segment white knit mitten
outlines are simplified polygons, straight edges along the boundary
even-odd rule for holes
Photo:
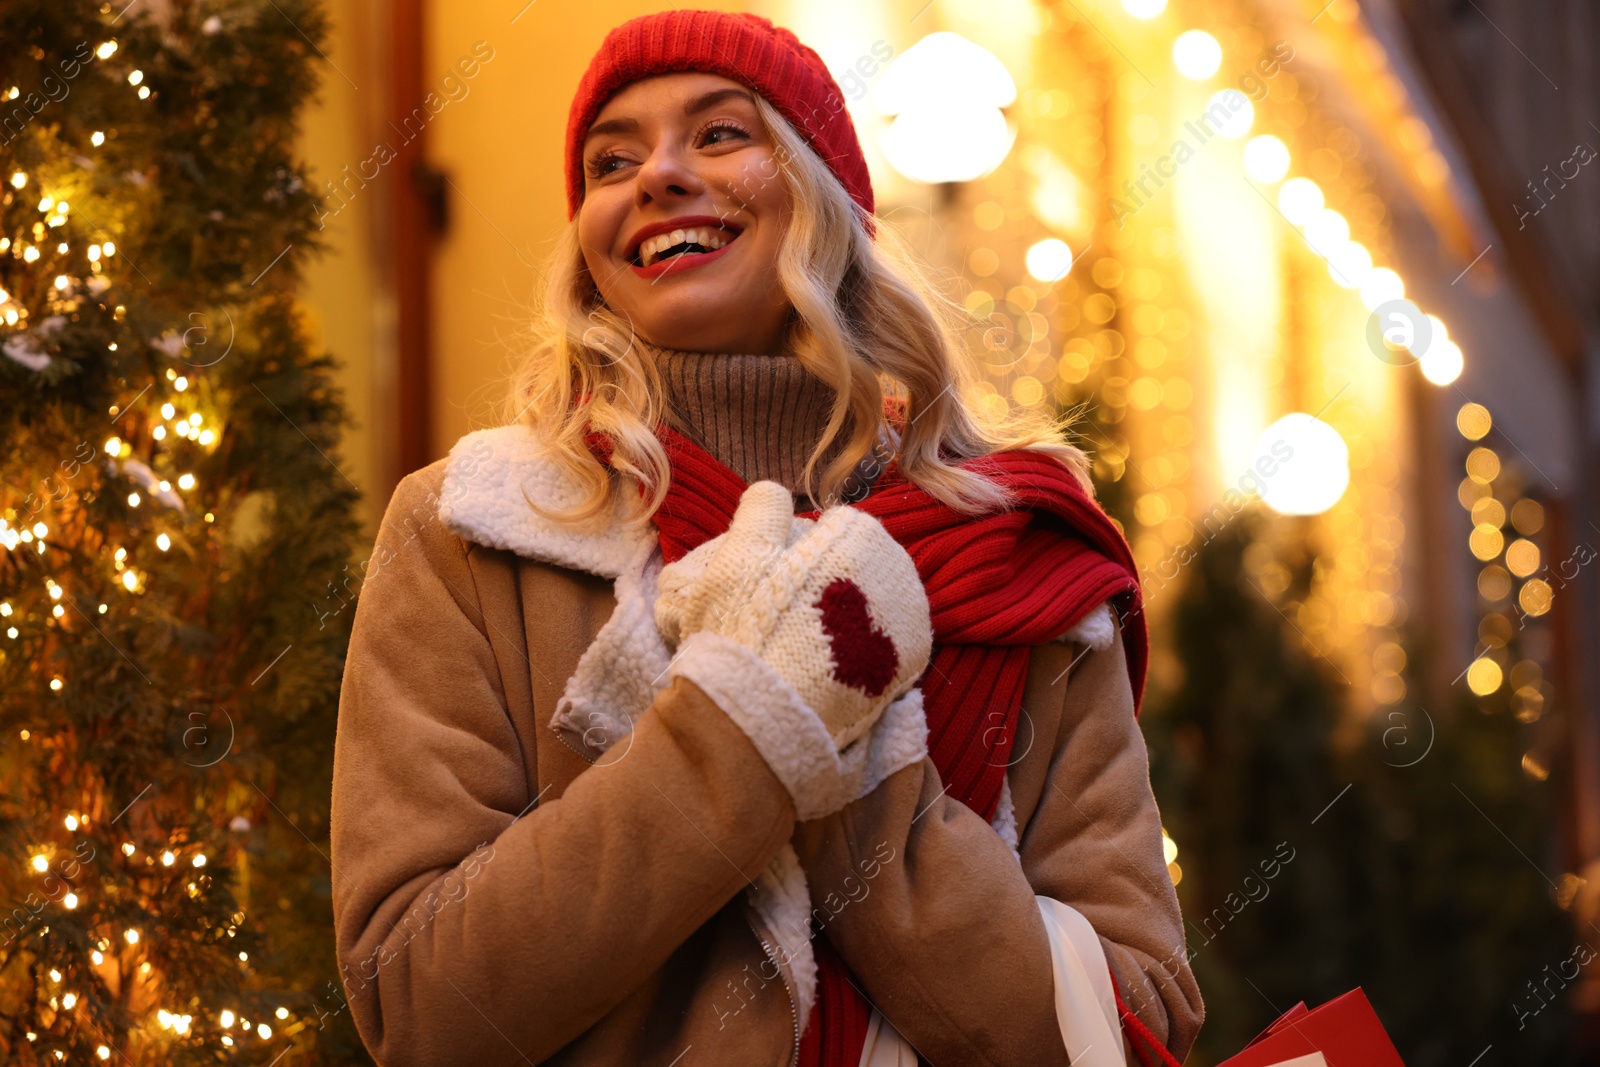
[[[838,750],[867,733],[890,703],[908,692],[928,664],[933,639],[928,602],[913,561],[874,517],[849,506],[830,507],[816,521],[794,518],[792,494],[776,482],[757,482],[745,491],[728,531],[702,545],[661,571],[655,619],[669,647],[679,645],[697,633],[716,634],[744,646],[772,668],[819,718]]]

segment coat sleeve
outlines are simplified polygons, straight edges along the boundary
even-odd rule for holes
[[[1066,904],[1091,926],[1105,957],[1092,965],[1111,968],[1123,999],[1180,1060],[1192,1044],[1202,1017],[1201,997],[1187,965],[1181,916],[1162,855],[1159,816],[1149,783],[1147,755],[1136,719],[1120,640],[1100,652],[1064,642],[1038,648],[1031,659],[1024,708],[1059,707],[1060,715],[1028,714],[1030,722],[1059,722],[1054,736],[1033,736],[1030,744],[1048,747],[1049,759],[1020,760],[1010,775],[1021,827],[1020,859],[980,815],[946,795],[931,759],[901,771],[836,815],[798,825],[795,840],[819,920],[828,915],[823,932],[855,973],[867,998],[931,1064],[1067,1064],[1055,999],[1051,941],[1038,897]],[[870,854],[893,855],[855,900],[841,904],[844,885]]]
[[[553,800],[530,789],[465,546],[438,521],[418,477],[403,481],[384,518],[374,558],[386,562],[362,589],[341,693],[332,800],[332,873],[337,949],[349,1002],[364,1042],[386,1067],[542,1061],[598,1021],[763,869],[791,835],[795,817],[791,798],[746,735],[690,681],[680,680],[665,688],[638,721],[631,743],[615,747]],[[417,530],[402,530],[398,515],[430,515]]]
[[[1205,1015],[1201,996],[1188,962],[1183,919],[1163,854],[1160,814],[1150,785],[1148,753],[1134,711],[1123,641],[1118,637],[1100,652],[1062,643],[1039,648],[1030,672],[1027,699],[1040,705],[1057,699],[1063,708],[1052,761],[1044,768],[1042,789],[1020,774],[1013,780],[1018,796],[1038,796],[1033,810],[1017,809],[1017,819],[1027,827],[1020,844],[1022,863],[1037,893],[1070,906],[1083,916],[1098,936],[1122,999],[1181,1062],[1193,1044]]]

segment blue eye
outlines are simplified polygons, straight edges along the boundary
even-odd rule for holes
[[[626,162],[620,156],[610,153],[606,153],[596,157],[589,162],[587,169],[589,177],[598,179],[614,172],[613,164],[620,164]]]
[[[734,124],[726,122],[720,122],[709,126],[701,133],[700,140],[703,145],[723,143],[732,138],[749,140],[749,133],[742,128]]]

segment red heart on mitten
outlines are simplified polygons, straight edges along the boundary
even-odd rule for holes
[[[870,699],[879,696],[893,680],[899,667],[899,657],[892,638],[872,621],[865,595],[855,582],[847,578],[840,578],[831,582],[824,590],[816,605],[821,615],[821,625],[828,638],[833,662],[833,675],[840,683],[862,690]]]

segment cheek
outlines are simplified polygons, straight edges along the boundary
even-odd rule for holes
[[[792,215],[793,205],[791,193],[776,161],[769,156],[751,165],[747,173],[748,189],[744,197],[745,206],[758,220],[761,244],[765,247],[774,266],[778,249],[788,228]]]
[[[605,258],[585,245],[582,249],[582,254],[585,266],[589,275],[595,282],[596,286],[601,288],[604,296],[603,280],[610,277],[611,272],[607,267]]]
[[[621,230],[631,208],[632,200],[631,186],[627,183],[615,183],[607,185],[601,185],[588,190],[578,212],[579,235],[583,245],[598,255],[608,255],[618,242]]]
[[[590,206],[590,202],[586,201],[580,209],[578,219],[578,233],[579,241],[585,260],[593,267],[595,258],[604,254],[606,243],[603,239],[603,227]]]
[[[778,161],[769,155],[754,167],[753,195],[750,203],[761,214],[786,222],[792,209],[792,197]]]
[[[598,285],[611,276],[614,269],[611,265],[611,254],[617,236],[617,224],[614,212],[607,212],[604,200],[587,199],[580,209],[578,219],[578,237],[583,258],[591,276]]]
[[[745,211],[764,216],[788,207],[789,193],[778,162],[771,153],[762,150],[750,149],[709,161],[701,176],[712,192],[714,200],[733,211]]]

